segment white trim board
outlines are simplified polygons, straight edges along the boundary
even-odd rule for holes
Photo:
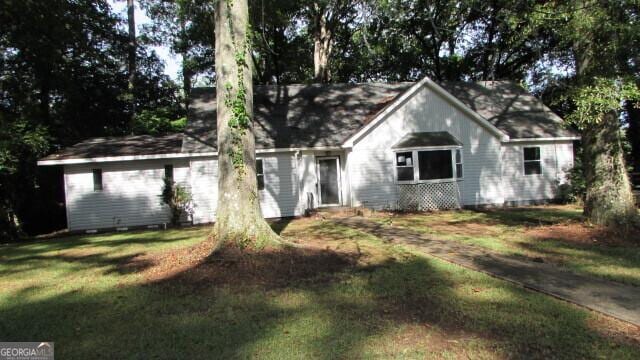
[[[532,142],[530,143],[545,142],[551,142],[572,141],[581,140],[581,136],[576,136],[572,137],[558,137],[536,138],[524,138],[510,139],[507,141],[503,141],[503,143],[525,143]]]
[[[139,155],[117,156],[106,157],[84,158],[75,158],[55,160],[41,160],[36,163],[40,166],[61,165],[81,164],[107,162],[145,160],[183,158],[192,158],[217,156],[219,152],[186,153],[157,154],[151,155]],[[303,147],[299,148],[284,148],[262,149],[256,149],[256,153],[260,154],[267,153],[293,152],[300,151],[342,151],[343,149],[339,147]]]

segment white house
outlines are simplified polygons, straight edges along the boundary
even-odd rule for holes
[[[270,218],[302,215],[309,209],[326,206],[363,206],[380,209],[434,209],[527,203],[554,199],[557,188],[573,164],[573,142],[580,137],[562,126],[562,120],[537,99],[512,82],[436,83],[427,78],[416,83],[256,86],[254,94],[256,146],[260,200],[264,216]],[[63,165],[68,227],[71,231],[158,225],[169,221],[169,211],[160,201],[163,178],[169,176],[192,191],[194,205],[193,224],[215,221],[217,193],[217,161],[215,123],[215,88],[194,89],[185,133],[160,137],[133,136],[87,140],[41,160],[38,165]]]

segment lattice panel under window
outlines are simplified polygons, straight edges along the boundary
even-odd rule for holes
[[[450,182],[427,183],[411,184],[398,184],[398,205],[401,210],[412,211],[426,211],[450,209],[456,209],[461,207],[461,197],[458,182],[454,181]]]

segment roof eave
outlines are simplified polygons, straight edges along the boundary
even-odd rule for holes
[[[113,156],[102,157],[84,158],[51,159],[44,159],[37,162],[38,167],[39,166],[66,165],[77,164],[98,163],[105,162],[130,161],[139,160],[147,160],[176,158],[200,157],[217,155],[217,152],[204,152],[200,153],[177,153],[161,154],[139,155]]]
[[[527,138],[512,138],[506,141],[501,141],[504,143],[513,143],[536,142],[549,142],[572,141],[576,141],[581,140],[581,136],[567,136],[563,137],[549,137]]]

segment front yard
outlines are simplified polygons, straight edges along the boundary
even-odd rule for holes
[[[582,215],[582,208],[570,205],[556,206],[537,206],[513,209],[500,209],[480,211],[446,211],[432,213],[426,216],[422,214],[410,214],[400,215],[385,213],[375,214],[372,219],[388,226],[408,227],[423,234],[439,239],[457,241],[481,247],[507,255],[527,257],[536,261],[547,262],[562,266],[576,272],[640,286],[640,240],[640,234],[632,235],[620,235],[611,233],[584,223]]]
[[[285,238],[307,245],[304,249],[242,254],[231,251],[208,257],[207,228],[81,236],[0,247],[0,339],[4,341],[54,341],[58,358],[210,358],[247,357],[270,358],[619,358],[640,358],[640,329],[576,307],[550,297],[525,290],[494,278],[416,253],[401,246],[387,243],[369,234],[341,226],[321,218],[306,218],[273,223]],[[376,213],[372,219],[482,246],[563,263],[576,270],[640,284],[638,248],[628,244],[614,246],[536,237],[535,231],[580,218],[575,209],[546,207],[510,212],[466,212],[394,216]]]

